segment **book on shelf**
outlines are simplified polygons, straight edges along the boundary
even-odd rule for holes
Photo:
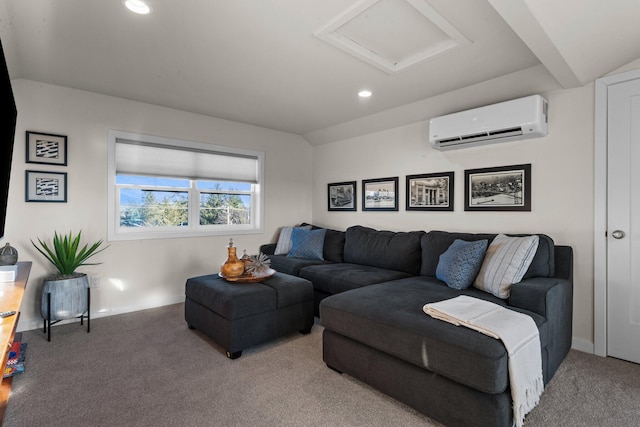
[[[27,343],[22,342],[22,338],[21,333],[16,333],[13,342],[9,351],[8,359],[3,372],[3,378],[7,378],[20,373],[24,372],[24,363],[26,351]]]

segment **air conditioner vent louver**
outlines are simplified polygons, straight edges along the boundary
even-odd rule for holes
[[[522,128],[518,127],[517,128],[513,128],[501,130],[490,132],[487,134],[494,136],[501,137],[505,136],[522,135],[523,133]]]
[[[455,137],[457,138],[445,139],[438,141],[442,144],[445,143],[449,143],[449,142],[453,143],[461,141],[459,137]]]
[[[468,135],[462,136],[461,135],[460,140],[472,140],[488,136],[488,134],[486,133],[480,133],[478,134]]]
[[[429,141],[436,149],[449,149],[546,136],[547,132],[547,101],[537,95],[465,111],[435,118],[430,120],[429,135]]]

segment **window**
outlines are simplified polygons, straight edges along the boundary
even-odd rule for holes
[[[259,152],[115,131],[109,131],[109,240],[181,237],[262,232],[262,191],[264,153]]]

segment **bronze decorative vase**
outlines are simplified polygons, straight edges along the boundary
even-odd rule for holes
[[[228,278],[237,277],[241,276],[244,272],[245,267],[245,263],[238,259],[235,246],[234,248],[232,239],[230,239],[229,245],[227,248],[228,252],[228,256],[225,262],[221,267],[221,272],[223,276]]]

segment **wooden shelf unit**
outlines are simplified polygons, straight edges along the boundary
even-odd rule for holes
[[[24,295],[32,263],[30,262],[18,262],[18,273],[15,281],[0,283],[0,311],[16,311],[16,315],[0,319],[0,344],[2,360],[2,373],[4,370],[9,354],[10,347],[13,341],[19,317],[19,311]],[[1,379],[0,375],[0,425],[2,425],[8,400],[10,395],[11,390],[12,378]]]

